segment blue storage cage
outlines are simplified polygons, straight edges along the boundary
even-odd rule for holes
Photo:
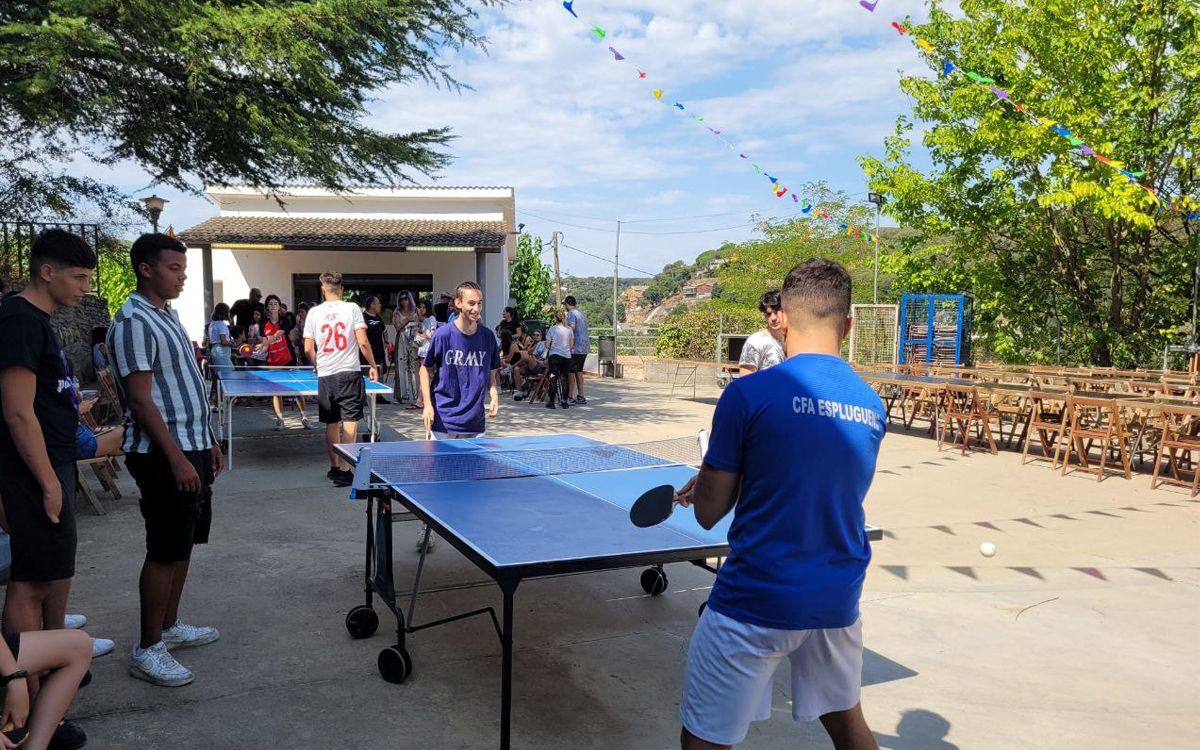
[[[900,337],[898,359],[901,364],[921,364],[941,366],[970,366],[973,361],[971,348],[973,309],[972,297],[962,294],[903,294],[900,312]]]

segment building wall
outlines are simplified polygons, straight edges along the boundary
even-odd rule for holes
[[[258,287],[265,295],[275,293],[293,310],[292,274],[317,273],[334,270],[344,273],[387,273],[432,274],[434,295],[444,291],[451,292],[462,281],[476,279],[476,255],[472,253],[426,253],[339,251],[289,251],[233,250],[214,248],[212,252],[214,291],[214,304],[222,302],[229,304],[248,295],[250,288]],[[199,249],[189,250],[188,257],[188,277],[183,294],[174,304],[186,329],[195,341],[202,340],[206,320],[203,297],[203,256]],[[503,253],[486,253],[484,322],[493,327],[500,320],[503,307],[508,304],[507,259]]]

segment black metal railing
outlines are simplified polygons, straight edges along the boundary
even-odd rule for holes
[[[91,223],[47,222],[16,220],[0,220],[0,274],[4,279],[19,282],[27,280],[29,272],[29,254],[33,243],[39,233],[46,229],[55,228],[62,229],[79,235],[96,251],[98,259],[93,289],[98,291],[100,287],[101,273],[100,251],[103,235],[100,225]]]

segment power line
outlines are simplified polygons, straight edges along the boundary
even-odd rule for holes
[[[639,235],[649,235],[658,236],[699,234],[717,232],[747,227],[756,225],[754,221],[731,226],[700,230],[689,230],[656,232],[651,232],[625,231],[624,234]]]
[[[655,236],[700,234],[724,231],[752,226],[756,222],[746,222],[736,225],[709,229],[668,231],[661,232],[643,231],[627,231],[623,233],[629,234]],[[599,228],[567,223],[526,210],[521,210],[525,215],[544,220],[559,226],[563,226],[590,231],[614,234],[616,229]]]
[[[649,218],[630,220],[622,220],[622,224],[631,224],[678,221],[722,217],[736,215],[742,215],[754,212],[743,209],[743,210],[707,214]],[[559,211],[544,209],[537,209],[544,213],[573,218],[607,222],[615,222],[617,217],[599,217],[575,214]],[[520,210],[525,213],[531,213],[524,209]],[[780,214],[770,214],[776,216]]]
[[[561,247],[567,248],[596,259],[604,261],[607,263],[613,263],[613,259],[600,256],[578,248],[562,242]],[[656,273],[647,271],[620,263],[616,263],[618,267],[634,271],[648,277],[653,277],[657,275]]]

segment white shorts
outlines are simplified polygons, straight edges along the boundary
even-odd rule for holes
[[[752,722],[771,718],[773,678],[779,663],[786,658],[792,663],[792,716],[796,722],[810,722],[827,713],[848,710],[859,703],[863,652],[861,620],[846,628],[807,630],[778,630],[746,624],[706,608],[695,628],[689,648],[680,714],[682,725],[695,737],[717,745],[736,745],[743,741]]]

